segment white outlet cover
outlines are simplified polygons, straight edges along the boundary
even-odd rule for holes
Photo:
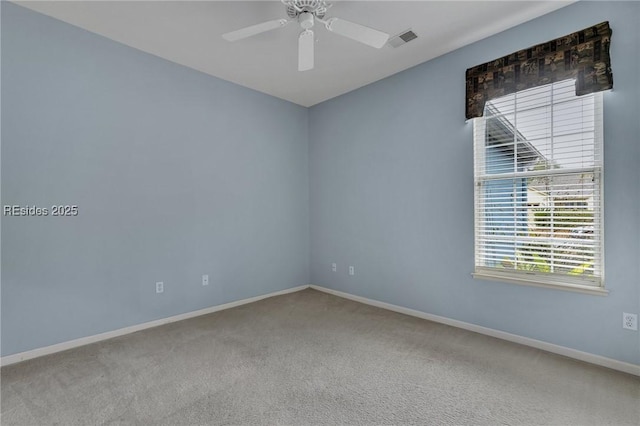
[[[335,272],[337,271],[337,265],[336,263],[332,263],[332,271]]]
[[[205,286],[209,285],[209,276],[207,275],[202,275],[202,285]]]
[[[353,276],[354,274],[355,276],[355,270],[354,266],[349,266],[349,275]]]
[[[635,331],[638,331],[638,318],[637,314],[625,313],[623,313],[623,328]]]
[[[163,284],[163,282],[156,282],[156,293],[163,293],[164,289]]]

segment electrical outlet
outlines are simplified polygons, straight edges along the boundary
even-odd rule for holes
[[[163,282],[156,282],[156,293],[163,293],[164,289],[164,285]]]
[[[209,276],[207,275],[202,275],[202,285],[204,286],[208,286],[209,284]]]
[[[337,272],[337,265],[336,263],[332,263],[331,267],[333,272]]]
[[[355,275],[355,270],[354,266],[349,266],[349,275],[351,276]]]
[[[638,331],[638,315],[636,314],[627,313],[623,313],[623,328],[635,331]]]

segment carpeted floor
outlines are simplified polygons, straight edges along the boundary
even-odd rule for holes
[[[493,338],[364,305],[308,289],[224,311],[152,329],[6,367],[1,368],[1,425],[28,425],[161,424],[165,425],[276,424],[424,424],[445,425],[513,424],[602,425],[640,424],[640,378]]]

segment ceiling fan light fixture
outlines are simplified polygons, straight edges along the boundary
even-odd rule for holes
[[[308,12],[303,12],[298,16],[298,20],[300,25],[303,29],[307,30],[313,27],[314,25],[314,16],[312,13]]]

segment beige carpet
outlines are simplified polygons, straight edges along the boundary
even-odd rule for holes
[[[512,424],[605,425],[640,424],[640,378],[489,337],[356,303],[312,290],[307,290],[148,330],[3,368],[1,372],[2,425],[22,424],[27,425],[162,424],[166,425],[279,424],[422,424],[445,425]]]

